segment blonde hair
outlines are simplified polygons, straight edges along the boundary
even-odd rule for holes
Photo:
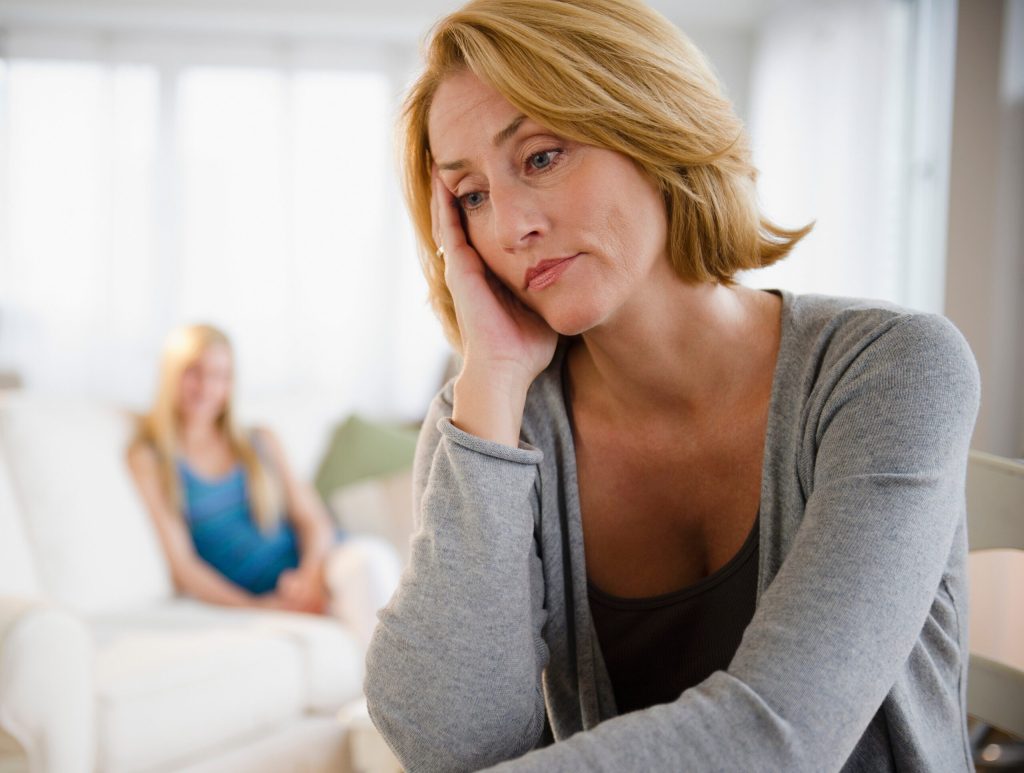
[[[234,357],[229,338],[220,330],[210,325],[196,324],[178,328],[169,335],[163,350],[157,394],[152,410],[140,420],[135,443],[147,445],[156,451],[160,467],[162,488],[173,508],[182,513],[184,505],[182,488],[175,462],[180,449],[180,425],[178,407],[183,374],[212,346],[222,346]],[[280,522],[283,501],[279,485],[260,457],[246,433],[236,423],[231,395],[229,395],[222,413],[217,419],[217,425],[245,470],[252,511],[256,522],[265,531]]]
[[[632,159],[661,189],[666,205],[669,259],[680,277],[687,281],[731,283],[736,271],[767,266],[784,257],[814,224],[793,230],[781,228],[760,215],[754,186],[757,173],[752,164],[745,132],[704,56],[673,24],[638,0],[474,0],[437,23],[427,43],[425,69],[407,94],[402,115],[401,134],[405,193],[417,235],[431,302],[454,346],[462,348],[452,298],[444,280],[444,263],[435,253],[430,212],[432,160],[427,129],[429,112],[437,87],[449,75],[465,68],[488,84],[525,115],[566,138],[619,152]]]

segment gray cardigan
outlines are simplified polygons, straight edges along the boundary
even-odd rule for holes
[[[451,384],[434,400],[420,439],[414,475],[417,528],[402,585],[381,616],[367,659],[366,693],[373,721],[410,771],[462,771],[492,766],[519,771],[847,770],[970,771],[965,724],[966,623],[964,478],[967,451],[978,403],[978,373],[967,344],[945,318],[854,300],[783,293],[782,334],[771,399],[761,487],[759,580],[756,612],[728,669],[714,674],[670,703],[619,716],[590,617],[573,443],[560,385],[562,348],[530,388],[518,450],[463,433],[451,423]]]

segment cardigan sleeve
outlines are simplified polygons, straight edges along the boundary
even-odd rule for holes
[[[543,582],[534,526],[539,500],[536,489],[541,452],[522,443],[517,449],[481,439],[457,429],[450,421],[451,405],[444,392],[433,403],[418,443],[414,468],[416,521],[409,563],[394,598],[382,612],[368,652],[365,688],[370,716],[406,768],[411,771],[474,770],[523,754],[537,745],[546,726],[541,677],[549,652],[540,633],[545,620]]]
[[[779,573],[764,593],[732,663],[671,703],[616,717],[566,740],[496,767],[502,771],[740,770],[840,770],[899,675],[927,623],[932,603],[941,591],[954,537],[963,519],[966,456],[979,398],[977,370],[965,341],[946,319],[928,315],[906,315],[895,319],[847,363],[805,429],[804,447],[811,458],[795,461],[811,475],[803,518]],[[948,763],[968,770],[968,760]]]

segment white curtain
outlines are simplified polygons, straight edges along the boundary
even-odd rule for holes
[[[943,255],[932,237],[945,229],[945,221],[919,220],[922,195],[938,201],[944,193],[944,181],[936,172],[949,148],[935,147],[932,158],[921,158],[922,142],[913,133],[921,95],[915,92],[914,63],[923,42],[912,3],[895,0],[802,0],[780,5],[760,28],[751,84],[751,130],[755,161],[761,172],[758,187],[764,209],[777,223],[794,228],[815,220],[816,225],[792,255],[774,267],[747,275],[746,283],[762,287],[777,286],[796,291],[878,298],[935,311],[941,310]],[[924,240],[929,244],[924,260],[913,259]]]
[[[161,341],[171,327],[186,321],[209,321],[226,328],[238,348],[240,393],[256,413],[302,412],[308,424],[326,424],[352,411],[405,420],[420,417],[438,383],[448,349],[428,308],[398,183],[392,143],[395,99],[405,75],[365,68],[296,67],[287,63],[253,65],[192,63],[187,55],[151,61],[122,61],[108,54],[96,57],[13,56],[0,63],[0,370],[16,370],[29,388],[102,397],[140,407],[151,399]]]

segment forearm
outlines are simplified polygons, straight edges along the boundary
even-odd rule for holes
[[[235,607],[250,607],[259,605],[259,597],[236,585],[200,559],[196,559],[172,568],[174,583],[180,591],[196,599],[207,603]]]
[[[522,754],[534,746],[544,727],[544,710],[539,678],[548,654],[539,633],[543,622],[543,591],[539,561],[533,539],[533,504],[537,451],[507,448],[471,437],[446,422],[442,439],[418,451],[418,459],[430,465],[419,501],[420,528],[413,539],[410,565],[392,602],[383,612],[369,652],[366,691],[372,717],[405,764],[414,770],[470,770]]]
[[[300,554],[300,570],[322,574],[325,560],[335,542],[335,533],[328,516],[325,512],[314,517],[304,519],[297,524],[296,531],[299,542]]]

